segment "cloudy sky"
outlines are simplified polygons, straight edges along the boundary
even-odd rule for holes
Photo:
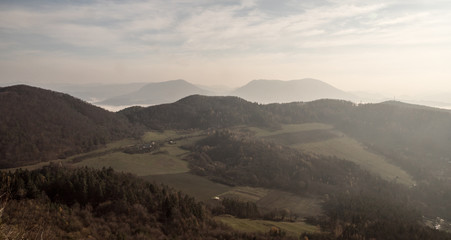
[[[1,0],[0,8],[0,85],[15,83],[62,82],[82,83],[95,82],[153,82],[177,79],[184,79],[196,84],[240,86],[254,79],[272,79],[289,80],[309,77],[322,80],[344,90],[358,90],[387,92],[391,94],[408,94],[423,91],[451,91],[451,0],[370,0],[366,1],[350,0],[288,0],[284,1],[262,0],[177,0],[123,1]]]

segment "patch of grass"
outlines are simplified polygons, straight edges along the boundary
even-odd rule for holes
[[[290,145],[302,143],[317,142],[326,140],[337,137],[338,135],[333,132],[335,131],[327,130],[309,130],[307,131],[302,131],[278,134],[265,137],[265,139],[270,139],[280,144],[286,145]]]
[[[158,141],[166,141],[175,139],[186,138],[190,138],[201,135],[203,131],[199,130],[178,130],[180,131],[172,130],[166,130],[164,131],[150,131],[145,133],[141,138],[141,140],[145,142]]]
[[[289,236],[299,237],[302,233],[307,232],[319,232],[320,230],[318,227],[301,222],[279,222],[263,220],[240,219],[228,215],[218,216],[213,219],[224,223],[230,226],[235,230],[249,233],[258,232],[264,233],[268,233],[273,226],[280,229],[286,233],[288,237]]]
[[[386,158],[368,151],[364,146],[355,140],[342,134],[342,137],[330,139],[324,141],[307,143],[295,144],[290,146],[298,149],[318,154],[333,156],[351,161],[357,164],[363,168],[371,172],[380,176],[384,179],[389,181],[393,181],[410,186],[415,183],[411,176],[405,171],[399,167],[389,162]]]
[[[141,138],[141,140],[145,142],[156,141],[165,141],[174,138],[178,136],[177,132],[174,130],[167,130],[163,131],[154,131],[146,132]]]
[[[147,180],[165,184],[190,195],[195,197],[199,200],[204,201],[208,201],[213,197],[218,196],[221,198],[235,198],[244,201],[248,201],[257,203],[257,206],[264,212],[270,211],[276,209],[288,209],[291,213],[296,214],[301,217],[314,216],[322,214],[321,205],[320,207],[321,201],[319,198],[298,196],[294,194],[282,191],[262,188],[257,188],[246,186],[232,187],[211,181],[206,178],[188,173],[182,173],[178,174],[172,174],[145,176],[143,178]]]
[[[106,144],[106,146],[107,147],[96,150],[97,151],[101,151],[110,150],[118,148],[125,146],[136,144],[139,142],[137,139],[126,138],[128,139],[124,139],[116,141]],[[88,152],[91,153],[93,152]]]
[[[232,187],[217,183],[211,181],[203,177],[195,175],[188,173],[181,173],[177,174],[153,175],[142,177],[147,180],[160,183],[163,183],[192,196],[201,201],[208,201],[213,197],[228,191],[232,189]]]
[[[138,143],[138,141],[134,139],[128,138],[109,143],[104,146],[102,146],[95,150],[89,152],[77,154],[64,159],[56,159],[29,165],[15,168],[4,169],[4,171],[14,171],[21,168],[22,169],[33,170],[41,168],[50,164],[51,163],[62,164],[71,163],[73,159],[80,158],[82,158],[86,156],[95,155],[102,155],[104,152],[105,154],[123,146],[126,146]]]
[[[142,176],[166,174],[184,173],[189,171],[188,164],[183,159],[190,151],[181,148],[181,146],[192,144],[203,137],[200,131],[190,131],[178,132],[170,130],[159,132],[148,132],[139,140],[128,139],[116,142],[111,144],[102,150],[97,150],[81,156],[88,156],[80,162],[72,164],[75,166],[86,166],[95,168],[110,167],[117,171],[127,172]],[[158,142],[162,145],[159,150],[155,152],[140,154],[127,154],[122,152],[119,148],[136,144],[149,143],[153,141]],[[173,139],[178,139],[171,144],[167,142]],[[113,149],[118,151],[111,151]]]
[[[262,212],[266,212],[274,210],[275,208],[280,209],[288,209],[292,213],[302,217],[322,215],[321,205],[321,201],[319,197],[305,197],[297,195],[284,191],[261,188],[257,188],[245,186],[241,186],[239,187],[233,187],[228,191],[217,195],[222,198],[235,198],[241,201],[246,201],[255,202]]]
[[[241,201],[245,201],[256,202],[265,197],[271,190],[263,188],[257,188],[245,186],[242,186],[238,187],[234,187],[229,191],[222,193],[218,196],[222,198],[235,198],[240,200]]]
[[[305,124],[293,124],[283,125],[281,130],[273,131],[266,130],[253,127],[249,129],[256,133],[256,136],[269,138],[277,142],[300,150],[322,155],[334,156],[340,158],[356,163],[364,169],[380,176],[387,181],[393,181],[410,186],[416,183],[409,174],[401,168],[391,163],[384,157],[373,153],[369,151],[361,144],[355,140],[338,131],[334,130],[332,126],[319,123],[307,123]],[[305,136],[305,134],[314,134],[311,136]]]
[[[272,190],[265,196],[258,201],[257,200],[257,205],[260,209],[269,211],[275,208],[282,209],[288,209],[292,214],[296,214],[301,217],[313,216],[317,216],[323,214],[321,207],[321,201],[320,197],[305,197],[297,195],[291,193],[278,190]]]
[[[86,166],[99,169],[105,167],[111,167],[117,171],[127,172],[135,174],[139,176],[145,176],[155,174],[181,173],[189,171],[187,162],[179,159],[168,154],[154,154],[150,153],[142,154],[128,154],[120,152],[115,152],[109,154],[84,160],[84,161],[73,164],[75,166]]]
[[[302,124],[290,124],[282,125],[281,129],[273,131],[271,130],[254,127],[248,127],[248,129],[254,132],[256,132],[255,133],[257,137],[263,137],[281,134],[288,133],[307,131],[320,130],[328,130],[333,129],[333,126],[325,124],[319,123],[304,123]]]

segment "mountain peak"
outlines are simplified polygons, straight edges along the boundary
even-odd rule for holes
[[[118,106],[121,105],[135,105],[140,104],[151,105],[174,102],[182,98],[190,95],[199,94],[209,94],[209,92],[194,85],[185,80],[181,79],[176,79],[178,80],[173,80],[161,82],[157,82],[149,83],[145,85],[138,90],[131,93],[126,94],[108,99],[99,104],[114,105]]]
[[[235,90],[232,94],[250,101],[264,103],[282,102],[311,101],[326,98],[349,100],[354,98],[352,95],[334,87],[320,80],[309,78],[304,78],[304,79],[285,81],[277,80],[253,80],[246,85]]]

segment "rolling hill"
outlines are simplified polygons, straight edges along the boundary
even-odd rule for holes
[[[331,99],[354,100],[355,98],[352,94],[347,93],[319,80],[306,78],[306,79],[286,81],[274,80],[255,80],[248,83],[248,84],[233,91],[230,95],[237,96],[252,102],[267,103],[282,103],[300,101],[311,101],[324,98]]]
[[[130,93],[115,97],[110,98],[97,103],[103,105],[123,106],[126,105],[153,105],[173,102],[190,95],[197,94],[201,94],[205,95],[211,93],[183,80],[173,80],[164,82],[150,83],[145,85],[138,90]]]
[[[19,85],[8,87],[0,88],[0,137],[0,168],[13,167],[60,158],[82,152],[90,151],[111,141],[140,134],[140,131],[129,123],[126,118],[67,95],[60,93],[24,85]]]
[[[237,97],[204,96],[198,95],[192,95],[173,103],[147,107],[131,107],[118,112],[124,115],[133,123],[141,124],[151,129],[188,129],[192,128],[205,129],[214,127],[218,128],[229,127],[242,124],[248,124],[267,127],[276,127],[277,123],[273,121],[272,113],[264,110],[258,104],[249,102]]]

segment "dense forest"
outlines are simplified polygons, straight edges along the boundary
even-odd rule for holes
[[[14,167],[61,158],[82,152],[90,151],[111,141],[142,134],[142,130],[128,122],[126,118],[97,107],[65,94],[23,85],[0,88],[0,168]]]
[[[246,234],[233,231],[228,227],[213,220],[208,209],[188,196],[164,186],[151,184],[129,174],[123,174],[115,173],[112,169],[94,170],[86,168],[74,169],[65,168],[54,164],[35,171],[18,170],[13,173],[1,173],[1,190],[8,195],[2,195],[2,205],[0,213],[0,238],[13,239],[173,239],[267,239],[270,233],[254,234]]]

